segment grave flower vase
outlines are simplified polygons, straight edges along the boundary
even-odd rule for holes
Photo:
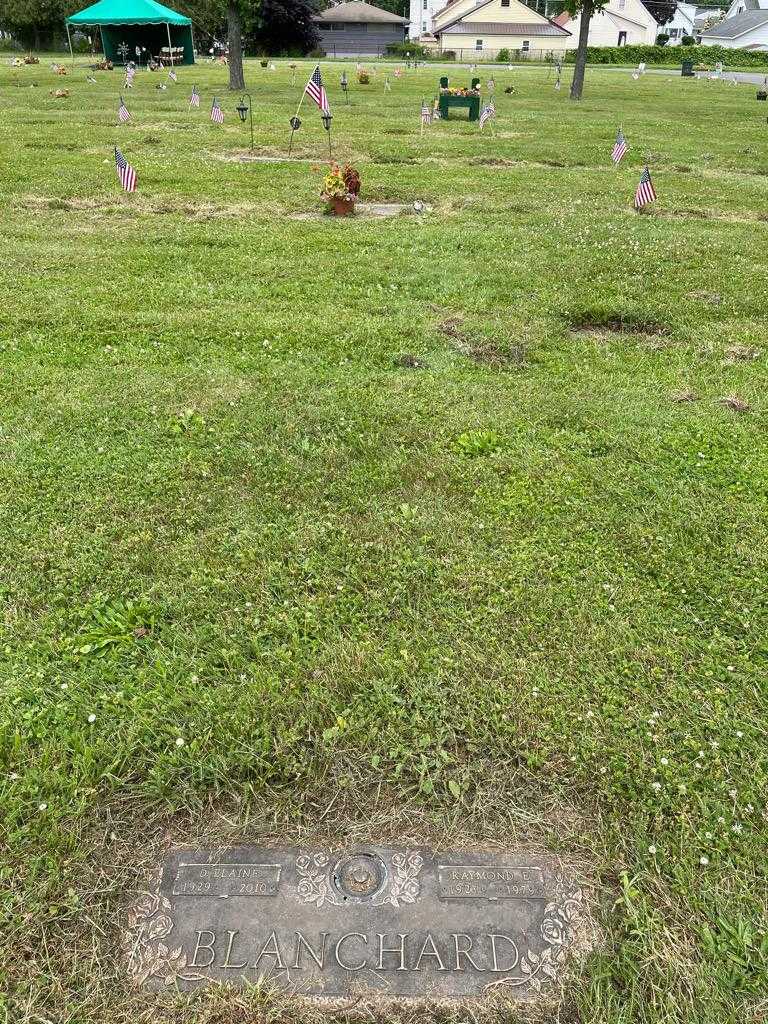
[[[330,200],[331,213],[335,216],[351,216],[354,212],[355,203],[354,199],[349,199],[341,197],[332,197]]]

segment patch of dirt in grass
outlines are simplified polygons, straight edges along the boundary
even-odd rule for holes
[[[453,315],[445,318],[438,326],[438,331],[449,339],[453,348],[462,355],[479,365],[503,369],[522,365],[526,360],[526,353],[523,345],[500,346],[486,338],[471,337],[463,330],[464,320],[459,316]]]
[[[676,403],[681,404],[693,402],[697,401],[699,396],[691,390],[679,390],[671,393],[670,396],[670,400]]]
[[[24,148],[36,150],[59,150],[71,152],[80,148],[77,144],[73,143],[41,142],[31,141],[24,143]]]
[[[514,166],[515,162],[505,158],[489,156],[481,156],[479,157],[472,158],[468,161],[471,165],[484,166]]]
[[[153,202],[136,195],[129,197],[120,196],[108,199],[101,199],[90,197],[51,197],[32,195],[26,195],[19,200],[19,206],[24,209],[33,210],[74,210],[82,212],[98,212],[113,213],[128,217],[143,215],[179,214],[194,220],[205,220],[217,218],[238,217],[259,211],[261,207],[247,203],[233,204],[197,202],[190,200],[162,200]]]
[[[748,402],[739,396],[731,395],[719,399],[719,403],[735,412],[747,412],[751,408]]]
[[[428,368],[428,364],[423,360],[416,356],[410,353],[404,353],[396,356],[393,360],[393,365],[400,368],[415,369]]]
[[[668,325],[650,319],[619,313],[584,313],[572,317],[569,324],[569,330],[573,334],[589,337],[601,337],[613,335],[620,335],[645,339],[656,339],[654,347],[666,347],[669,342],[660,340],[666,338],[670,332]]]
[[[704,302],[713,305],[718,305],[722,303],[722,297],[719,293],[715,293],[704,290],[686,292],[686,297],[700,302]]]
[[[760,349],[753,347],[739,344],[735,344],[725,349],[725,360],[726,365],[733,365],[739,362],[753,361],[759,358],[760,354]]]
[[[211,154],[213,158],[225,162],[231,162],[244,164],[253,163],[269,163],[273,164],[286,163],[317,163],[320,158],[311,156],[303,156],[292,153],[290,157],[287,152],[279,153],[251,153],[247,151],[232,152]]]

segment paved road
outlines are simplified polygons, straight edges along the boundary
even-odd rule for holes
[[[768,73],[758,72],[742,72],[725,70],[721,76],[726,81],[736,80],[740,84],[762,85],[768,82]],[[511,66],[504,64],[486,63],[475,65],[470,63],[442,62],[428,62],[420,67],[432,67],[436,66],[449,68],[476,69],[478,74],[482,74],[485,69],[506,70]],[[589,64],[587,70],[603,70],[629,76],[636,68],[626,65],[615,65]],[[674,68],[647,68],[645,74],[664,75],[668,77],[680,77],[680,67]],[[547,65],[530,62],[512,64],[512,71],[529,71],[546,69]],[[564,80],[570,81],[567,75],[568,71],[573,69],[573,64],[564,64],[563,73]],[[698,72],[697,77],[702,78],[709,78],[707,74]]]

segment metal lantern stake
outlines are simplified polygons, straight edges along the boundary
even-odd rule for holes
[[[331,130],[332,116],[329,110],[322,114],[322,119],[323,125],[328,134],[329,154],[329,158],[332,157],[331,140]]]
[[[244,123],[246,119],[246,115],[250,114],[250,150],[253,154],[254,146],[253,113],[253,106],[250,94],[244,94],[241,98],[239,103],[236,109],[240,119]],[[246,104],[246,98],[250,101]]]

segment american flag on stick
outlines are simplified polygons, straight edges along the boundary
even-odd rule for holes
[[[325,88],[323,84],[319,65],[317,65],[311,75],[305,88],[304,92],[310,96],[324,114],[331,113]]]
[[[117,175],[123,190],[127,192],[136,192],[137,177],[135,169],[129,164],[119,149],[116,146],[114,150]]]
[[[193,85],[192,91],[189,102],[189,106],[192,107],[199,108],[200,104],[200,98],[198,90],[196,85]]]
[[[426,102],[422,101],[421,110],[421,124],[425,126],[430,126],[432,122],[432,112],[430,106]]]
[[[634,205],[637,210],[642,208],[646,205],[656,200],[657,196],[653,185],[648,167],[646,166],[643,171],[635,194]]]
[[[122,96],[121,95],[118,111],[118,118],[120,122],[127,122],[131,116],[125,104]]]
[[[135,70],[130,66],[126,69],[125,76],[125,83],[124,81],[125,88],[133,88],[133,81],[135,74]]]
[[[177,75],[173,69],[171,69],[168,73],[168,78],[175,83],[177,82]]]
[[[216,97],[214,97],[213,100],[210,116],[211,121],[218,124],[223,124],[224,120],[224,115]]]
[[[495,116],[495,106],[492,99],[481,110],[479,118],[479,126],[482,131],[485,124]]]
[[[611,158],[614,165],[618,165],[621,160],[628,150],[628,145],[621,129],[619,129],[616,138],[614,146],[611,154]]]

